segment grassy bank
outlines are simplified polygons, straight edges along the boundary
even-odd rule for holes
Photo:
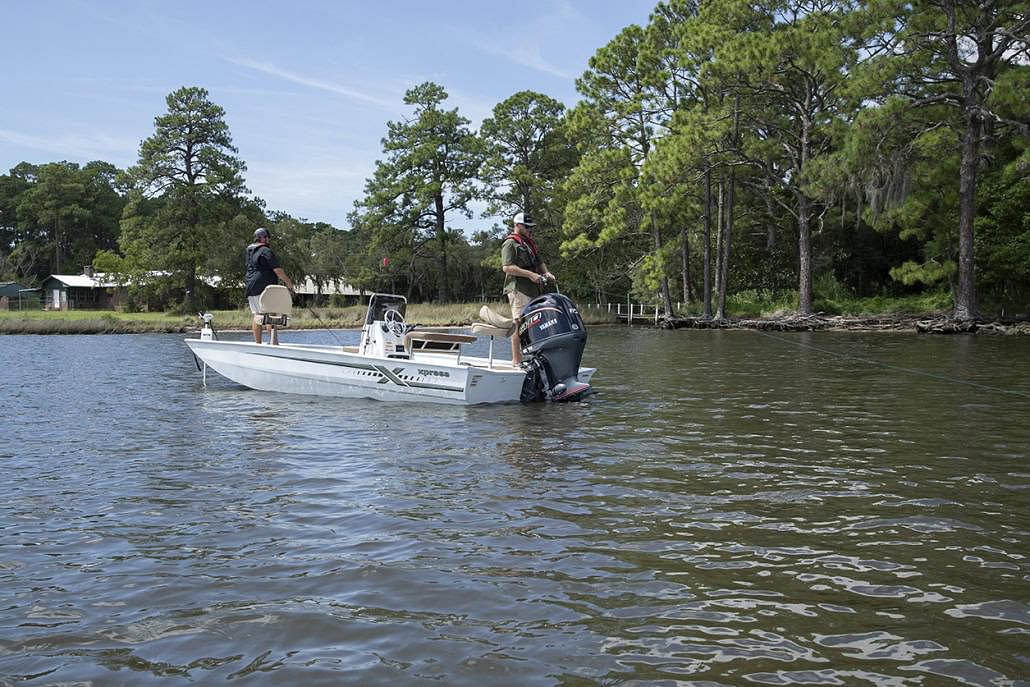
[[[871,317],[891,315],[939,315],[951,310],[952,302],[950,294],[943,292],[931,293],[900,297],[877,296],[861,298],[845,293],[834,293],[832,291],[824,295],[817,292],[813,300],[813,311],[827,315],[854,317]],[[795,313],[798,307],[798,294],[794,292],[780,293],[764,291],[747,290],[727,296],[726,310],[730,318],[780,318]],[[700,308],[694,308],[698,311],[684,314],[700,314]]]
[[[103,334],[126,333],[185,333],[199,330],[201,324],[197,315],[178,315],[166,313],[132,313],[76,310],[72,311],[0,311],[0,334]],[[452,304],[410,304],[407,309],[406,321],[427,326],[468,326],[477,319],[482,302]],[[361,326],[366,310],[366,305],[338,308],[295,309],[290,325],[291,329],[356,328]],[[238,310],[213,311],[215,328],[219,330],[250,329],[251,317],[249,310]],[[583,318],[589,324],[611,323],[615,321],[607,312],[587,308],[583,310]],[[510,312],[507,303],[488,303],[495,311],[506,314]]]
[[[184,333],[198,331],[202,323],[196,315],[179,315],[168,313],[131,313],[77,310],[73,311],[0,311],[0,334],[93,334],[116,333]],[[949,313],[951,306],[950,296],[944,292],[905,297],[884,297],[856,298],[841,294],[816,297],[813,310],[821,315],[866,318],[901,316],[934,317]],[[756,291],[742,291],[727,297],[726,314],[733,320],[747,319],[780,320],[791,317],[797,310],[797,294]],[[482,302],[449,304],[408,304],[407,322],[433,327],[468,326],[477,319]],[[290,323],[293,329],[360,328],[366,311],[365,304],[339,308],[296,308]],[[251,327],[251,315],[247,309],[213,311],[215,329],[220,330],[245,330]],[[602,303],[601,308],[580,304],[580,311],[585,322],[592,325],[613,323],[617,320]],[[696,317],[702,313],[699,303],[677,309],[676,317]],[[508,303],[495,302],[487,304],[497,312],[508,314]]]

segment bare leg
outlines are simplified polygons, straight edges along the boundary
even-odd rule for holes
[[[252,325],[252,329],[254,337],[256,343],[260,344],[262,341],[262,325],[255,322]]]
[[[518,332],[517,331],[511,336],[512,350],[512,366],[518,366],[521,362],[521,350]]]

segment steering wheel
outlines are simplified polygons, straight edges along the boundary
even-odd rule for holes
[[[399,337],[404,335],[405,331],[405,324],[403,315],[397,310],[393,308],[385,309],[384,316],[384,325],[389,332],[395,336]]]

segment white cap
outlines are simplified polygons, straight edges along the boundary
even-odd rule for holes
[[[513,225],[523,224],[523,225],[531,227],[536,225],[529,216],[528,218],[524,212],[519,212],[514,216],[513,221]]]

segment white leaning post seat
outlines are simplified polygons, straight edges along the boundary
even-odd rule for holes
[[[495,337],[510,338],[515,330],[514,320],[500,315],[485,305],[481,308],[479,315],[483,322],[476,322],[472,324],[472,332],[477,335],[490,336],[489,353],[489,367],[492,368],[493,358],[493,343]]]
[[[278,344],[277,327],[287,327],[289,318],[292,313],[292,297],[289,290],[285,286],[277,285],[270,285],[265,288],[259,298],[259,313],[255,317],[255,321],[262,325],[272,326],[272,344]]]

